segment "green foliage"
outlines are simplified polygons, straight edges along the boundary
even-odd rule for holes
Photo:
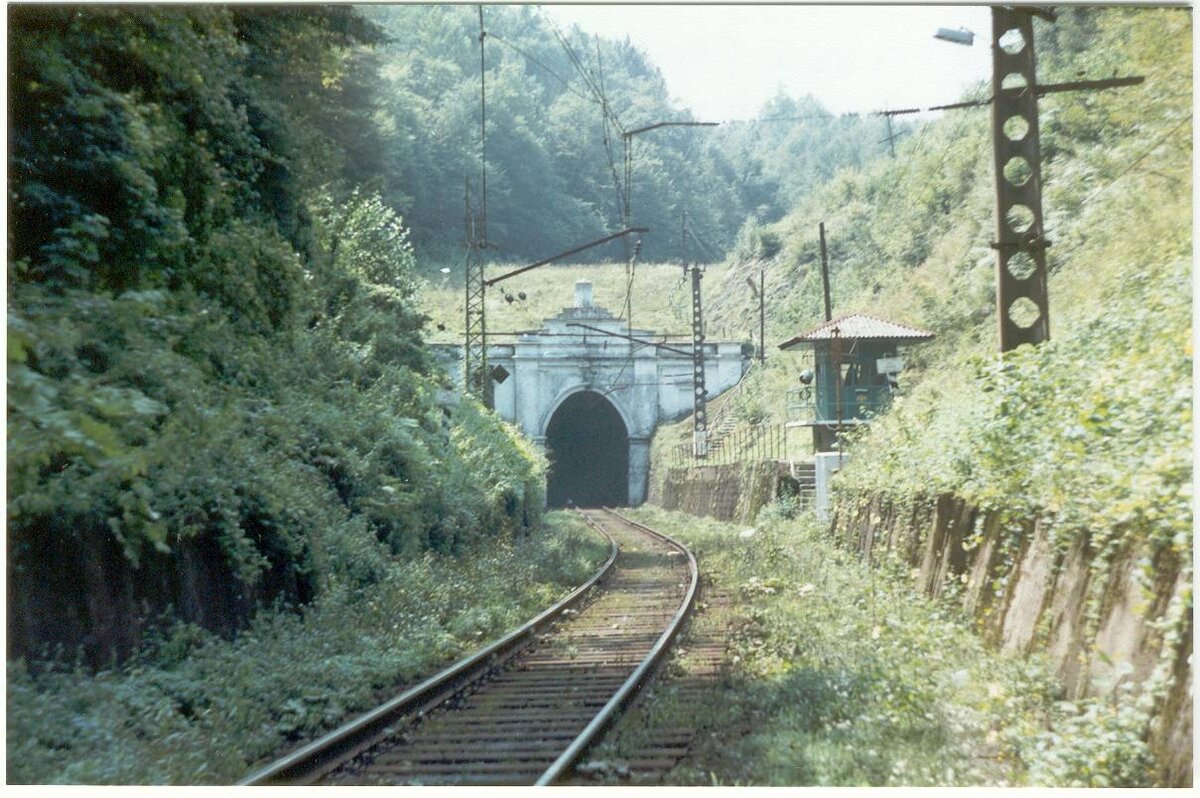
[[[691,113],[672,104],[662,74],[630,42],[591,37],[577,28],[560,32],[537,8],[492,6],[485,9],[487,106],[488,236],[502,257],[532,261],[619,229],[622,200],[614,179],[624,156],[621,130],[603,125],[600,102],[580,75],[575,58],[603,88],[609,107],[627,131],[665,120],[692,120]],[[762,212],[773,220],[821,179],[843,165],[862,162],[882,152],[875,134],[857,136],[869,123],[835,119],[810,98],[798,103],[779,97],[760,114],[775,119],[793,107],[828,117],[826,122],[738,124],[731,129],[663,128],[632,137],[632,220],[655,231],[644,239],[643,255],[648,261],[679,259],[685,248],[675,233],[684,207],[698,240],[689,243],[691,256],[709,262],[721,260],[746,218]],[[392,39],[380,50],[381,98],[380,129],[392,158],[381,178],[384,200],[409,220],[418,249],[444,260],[461,251],[461,230],[445,220],[463,218],[463,171],[476,175],[480,162],[478,17],[473,6],[373,6],[365,11]],[[596,261],[626,259],[622,244],[616,243],[589,252],[584,258]]]
[[[1112,699],[1094,699],[1075,704],[1063,703],[1056,706],[1052,728],[1031,739],[1020,740],[1017,744],[1025,748],[1033,764],[1029,772],[1032,784],[1077,787],[1150,787],[1148,776],[1152,763],[1144,736],[1147,720],[1145,713],[1125,689]]]
[[[378,195],[365,195],[357,189],[347,197],[336,200],[327,189],[320,194],[314,214],[320,225],[316,235],[321,249],[329,255],[335,270],[349,273],[368,283],[386,287],[399,292],[401,301],[411,301],[414,290],[412,272],[416,265],[407,230],[399,216],[382,202]]]
[[[378,30],[350,8],[44,8],[21,9],[13,16],[13,134],[8,325],[9,556],[18,600],[10,617],[11,651],[39,655],[44,644],[82,645],[91,665],[127,653],[163,614],[231,634],[264,602],[309,602],[343,572],[364,588],[385,574],[376,543],[404,557],[462,550],[482,537],[532,529],[540,519],[541,458],[496,419],[468,401],[458,406],[420,338],[425,319],[415,306],[415,261],[405,222],[381,199],[381,187],[351,185],[382,145],[373,135],[372,62],[364,47],[381,42]],[[54,607],[38,601],[39,589],[50,591]],[[52,560],[58,581],[44,579]]]
[[[877,489],[911,495],[953,491],[979,506],[1053,520],[1060,545],[1088,533],[1100,558],[1109,559],[1120,546],[1137,540],[1190,553],[1191,499],[1191,287],[1190,198],[1172,190],[1170,180],[1190,170],[1190,146],[1174,132],[1177,105],[1164,85],[1147,88],[1144,128],[1136,130],[1109,121],[1097,142],[1072,154],[1051,157],[1047,200],[1058,241],[1051,254],[1052,341],[1035,349],[1023,348],[1000,358],[973,343],[991,338],[985,322],[934,327],[943,337],[938,358],[923,357],[908,395],[859,442],[859,450],[873,452],[870,462],[846,469],[842,486],[849,495]],[[1160,36],[1154,49],[1158,74],[1171,75],[1189,50],[1180,16],[1156,12],[1109,14],[1090,12],[1104,38],[1094,51],[1128,53],[1134,64],[1147,62],[1146,53],[1124,42]],[[1128,164],[1166,133],[1168,138],[1143,165],[1153,174],[1128,176],[1122,190],[1104,194],[1111,181],[1096,185],[1111,158]],[[1089,106],[1099,116],[1126,106],[1131,99],[1116,91]],[[1114,214],[1136,214],[1140,223],[1131,229],[1111,224]]]
[[[1158,568],[1189,581],[1192,570],[1192,199],[1186,187],[1192,168],[1190,133],[1191,17],[1170,9],[1069,9],[1057,24],[1038,24],[1040,81],[1144,73],[1147,83],[1134,89],[1056,95],[1041,102],[1044,202],[1049,238],[1051,341],[996,355],[992,175],[986,119],[958,113],[922,126],[897,149],[897,158],[841,173],[775,226],[785,245],[768,270],[768,286],[787,287],[770,309],[768,334],[781,339],[813,326],[821,319],[816,223],[827,221],[835,314],[861,311],[932,330],[936,341],[906,350],[900,393],[889,411],[852,438],[852,462],[834,479],[835,499],[847,511],[873,496],[904,507],[950,493],[998,517],[1011,534],[998,569],[1004,574],[1022,545],[1022,531],[1035,517],[1050,534],[1058,555],[1083,540],[1090,573],[1084,639],[1096,639],[1109,577],[1123,557],[1135,557],[1142,586],[1163,595]],[[1147,785],[1153,780],[1146,725],[1175,686],[1174,644],[1164,647],[1151,677],[1136,685],[1138,694],[1041,710],[1003,743],[1028,769],[1028,782],[1059,785]],[[754,310],[750,293],[733,289],[757,271],[757,262],[734,263],[710,312],[712,323],[746,324]],[[780,354],[760,379],[777,388],[776,419],[783,417],[782,389],[796,383],[795,356]],[[1177,640],[1185,628],[1191,592],[1183,591],[1155,624],[1165,639]]]
[[[1071,80],[1086,75],[1146,74],[1145,86],[1101,92],[1063,93],[1044,100],[1041,129],[1049,251],[1052,341],[1035,349],[996,356],[991,148],[986,116],[963,110],[922,125],[897,148],[897,156],[839,172],[776,225],[747,225],[739,254],[706,307],[711,323],[752,332],[758,304],[742,284],[757,277],[764,234],[780,235],[783,249],[767,266],[768,339],[782,340],[819,323],[822,316],[817,223],[827,222],[834,315],[859,311],[933,330],[936,341],[906,350],[900,394],[889,411],[855,440],[855,460],[838,478],[839,494],[851,503],[872,492],[907,500],[952,491],[978,506],[1053,522],[1061,546],[1083,534],[1093,535],[1100,558],[1110,558],[1121,544],[1148,539],[1157,547],[1190,552],[1191,498],[1191,196],[1183,187],[1191,170],[1187,92],[1190,81],[1190,17],[1172,9],[1070,9],[1053,25],[1038,23],[1040,80]],[[798,357],[780,352],[757,379],[778,421],[784,416],[783,391],[795,382]]]
[[[251,328],[281,329],[301,290],[302,273],[291,247],[307,242],[301,194],[319,172],[328,182],[345,156],[336,125],[320,123],[347,106],[334,87],[356,47],[379,38],[348,6],[277,10],[214,7],[137,9],[59,6],[17,9],[12,20],[13,67],[9,79],[14,121],[10,162],[10,257],[26,263],[10,276],[60,290],[71,287],[100,291],[192,288],[210,297]],[[347,110],[338,124],[355,121]]]
[[[387,556],[381,547],[356,536],[379,572],[368,586],[340,566],[333,569],[328,590],[301,612],[264,612],[233,641],[222,640],[192,625],[163,629],[134,660],[120,668],[91,674],[66,662],[31,669],[24,661],[9,661],[7,677],[9,780],[14,783],[93,784],[228,784],[246,775],[256,764],[330,728],[520,624],[591,575],[608,553],[603,541],[571,519],[561,517],[529,536],[502,535],[470,544],[458,557],[430,553],[402,563]]]
[[[868,563],[832,545],[809,514],[793,515],[788,508],[763,510],[751,532],[717,522],[641,507],[637,518],[689,543],[710,582],[735,595],[730,673],[687,724],[711,730],[687,763],[671,775],[672,783],[806,786],[1015,786],[1034,783],[1063,787],[1072,780],[1041,737],[1047,717],[1063,720],[1084,709],[1059,701],[1051,669],[1043,662],[988,650],[949,601],[929,601],[911,591],[908,573],[891,562]],[[1135,763],[1106,741],[1110,729],[1083,731],[1074,726],[1059,730],[1076,754],[1062,753],[1062,762],[1087,752],[1098,783],[1105,774],[1117,784]],[[670,697],[652,713],[671,716]],[[1101,763],[1100,751],[1109,751],[1114,759]]]

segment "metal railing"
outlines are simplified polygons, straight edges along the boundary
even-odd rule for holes
[[[730,414],[736,412],[733,401],[740,393],[748,382],[748,378],[755,372],[755,363],[754,360],[741,376],[735,385],[721,394],[718,398],[718,404],[714,407],[708,418],[708,430],[711,437],[716,430],[719,430]],[[710,437],[709,443],[710,447],[716,443],[717,439]]]
[[[668,462],[673,467],[689,467],[705,465],[726,465],[751,461],[788,461],[788,427],[784,424],[763,423],[754,425],[738,425],[727,434],[709,443],[707,456],[700,457],[696,455],[690,442],[674,445],[670,451]]]
[[[809,386],[789,388],[786,394],[787,417],[789,421],[813,424],[836,424],[840,421],[853,423],[871,418],[886,409],[891,404],[892,394],[886,387],[874,386],[867,388],[846,387],[844,398],[839,407],[837,402],[818,403],[815,398],[815,391]]]

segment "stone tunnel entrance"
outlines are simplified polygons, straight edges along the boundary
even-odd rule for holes
[[[547,484],[547,504],[551,507],[563,507],[572,502],[580,507],[623,506],[629,504],[629,434],[621,415],[606,398],[592,391],[582,391],[568,397],[555,411],[546,428],[545,443],[551,463]]]

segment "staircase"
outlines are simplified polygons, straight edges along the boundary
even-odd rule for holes
[[[796,481],[797,489],[797,495],[803,507],[811,507],[815,498],[816,491],[815,476],[815,463],[793,463],[791,465],[791,476]]]
[[[735,412],[729,412],[723,414],[717,426],[710,429],[709,438],[709,451],[714,454],[724,448],[727,442],[727,437],[737,426],[737,416]]]

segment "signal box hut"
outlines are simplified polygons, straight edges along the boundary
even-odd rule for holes
[[[850,314],[826,322],[781,344],[781,350],[811,350],[811,367],[802,373],[800,386],[788,391],[789,427],[812,427],[815,452],[829,452],[838,450],[838,431],[844,427],[862,424],[887,407],[897,386],[896,376],[904,363],[897,353],[901,346],[932,340],[933,333],[862,314]]]

